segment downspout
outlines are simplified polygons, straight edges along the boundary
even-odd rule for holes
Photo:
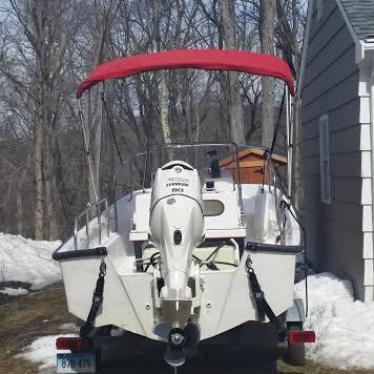
[[[370,96],[370,136],[371,140],[370,144],[371,158],[371,212],[372,224],[374,227],[374,39],[367,39],[356,44],[356,63],[363,65],[364,59],[370,66],[370,75],[368,79],[368,92]],[[367,295],[366,290],[367,287],[374,287],[374,283],[373,281],[368,285],[364,285],[365,292],[364,293],[365,301],[374,301],[374,290],[371,295]],[[363,261],[365,262],[367,255],[368,257],[374,259],[374,249],[372,246],[370,255],[363,253]],[[372,243],[374,243],[374,228],[372,231]],[[366,268],[364,266],[364,272],[366,272]],[[374,273],[374,268],[370,270]],[[366,278],[366,274],[364,274],[364,279]]]
[[[371,67],[370,84],[370,122],[371,144],[371,201],[372,225],[374,225],[374,66]],[[374,244],[374,229],[372,232],[372,239]],[[372,248],[372,252],[371,255],[374,259],[374,248]],[[374,301],[374,290],[373,293],[370,301]],[[371,270],[374,272],[374,269]],[[371,285],[374,286],[374,284]],[[366,294],[365,297],[366,300]]]

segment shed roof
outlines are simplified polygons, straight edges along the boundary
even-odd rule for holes
[[[340,0],[344,8],[350,22],[355,32],[360,40],[366,40],[364,39],[374,38],[374,0]]]
[[[255,147],[248,147],[238,152],[238,156],[239,162],[241,167],[254,167],[259,165],[263,166],[264,160],[265,150],[261,148]],[[272,153],[272,159],[275,163],[279,165],[283,165],[287,164],[287,158],[283,156]],[[230,156],[220,161],[220,167],[228,167],[237,162],[233,157],[234,156]],[[248,161],[255,161],[256,159],[261,160],[261,163],[258,164],[255,162],[252,165],[248,164]]]

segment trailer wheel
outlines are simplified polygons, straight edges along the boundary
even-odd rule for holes
[[[284,358],[286,362],[293,366],[301,366],[305,365],[305,344],[301,343],[297,344],[292,344],[288,343],[288,348],[287,353]],[[302,326],[299,325],[299,324],[294,325],[296,324],[288,326],[288,331],[298,331],[302,330]]]

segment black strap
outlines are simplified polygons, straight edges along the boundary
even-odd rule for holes
[[[256,275],[254,270],[252,266],[252,261],[249,254],[246,263],[246,268],[248,276],[249,284],[255,299],[259,319],[262,323],[265,319],[265,315],[268,318],[271,324],[277,331],[280,337],[283,337],[285,332],[276,316],[267,301],[259,283]]]
[[[83,325],[80,330],[80,337],[87,337],[90,332],[92,331],[95,320],[99,309],[103,301],[103,296],[105,279],[106,271],[106,265],[104,259],[102,259],[100,265],[100,269],[97,281],[95,290],[93,294],[92,303],[87,319]]]

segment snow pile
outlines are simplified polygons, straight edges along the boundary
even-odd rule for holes
[[[79,327],[76,323],[70,322],[72,323],[65,323],[58,326],[59,329],[62,330],[66,330],[79,332],[80,328]]]
[[[40,369],[52,368],[56,366],[56,351],[55,344],[57,336],[46,336],[37,339],[28,347],[26,352],[21,354],[17,356],[36,363],[41,363]]]
[[[309,293],[309,315],[304,325],[305,330],[315,330],[317,339],[316,344],[307,345],[307,358],[327,367],[332,367],[343,370],[364,369],[374,369],[374,303],[365,303],[358,301],[354,301],[352,285],[349,281],[340,280],[328,272],[308,277]],[[304,299],[305,285],[302,281],[295,285],[295,296]]]
[[[56,339],[61,336],[70,337],[77,335],[68,334],[66,335],[45,336],[37,339],[29,346],[25,350],[25,352],[16,356],[17,357],[25,359],[35,363],[39,363],[40,365],[39,369],[43,370],[44,369],[56,368]]]
[[[53,252],[61,243],[58,241],[54,242],[42,241],[36,241],[13,235],[0,233],[0,281],[15,281],[26,282],[32,284],[31,288],[35,290],[40,289],[61,279],[60,268],[58,264],[51,257]]]
[[[24,295],[28,294],[28,291],[26,289],[19,287],[21,288],[13,288],[5,287],[4,289],[0,290],[0,293],[6,294],[10,296],[15,296],[15,297]]]

